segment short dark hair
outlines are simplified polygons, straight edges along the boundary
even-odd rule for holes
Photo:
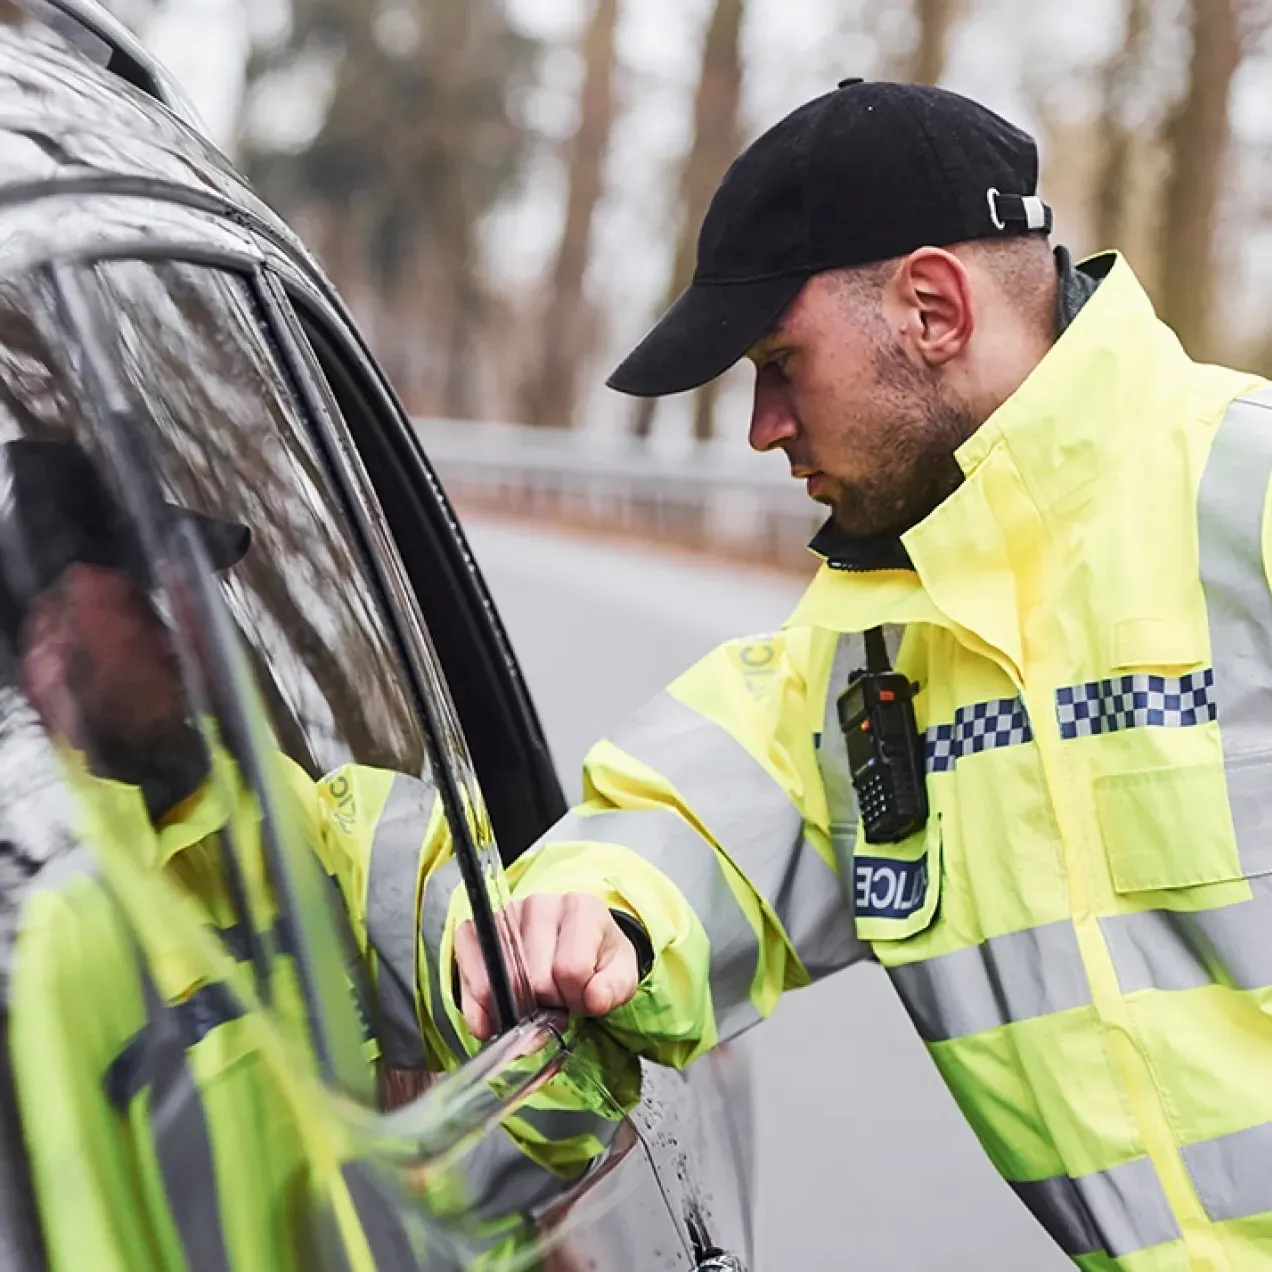
[[[1024,317],[1046,325],[1053,321],[1056,266],[1049,238],[1041,233],[997,239],[977,240],[956,245],[962,253],[974,256],[994,279],[1011,304]],[[836,288],[849,304],[877,306],[884,287],[904,258],[900,257],[861,266],[831,271]]]

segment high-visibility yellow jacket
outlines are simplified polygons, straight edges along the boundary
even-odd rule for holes
[[[22,1123],[52,1268],[270,1271],[316,1267],[318,1234],[336,1223],[350,1268],[375,1267],[350,1190],[367,1189],[317,1079],[295,973],[285,949],[275,956],[274,1009],[268,1020],[250,1008],[251,980],[242,964],[245,943],[226,893],[220,833],[230,826],[240,848],[257,929],[269,933],[278,912],[265,879],[254,800],[245,797],[226,756],[215,755],[219,777],[155,827],[137,788],[77,774],[82,849],[40,876],[22,913],[9,990],[11,1060]],[[420,931],[437,939],[458,873],[440,804],[427,781],[350,765],[316,783],[280,755],[287,810],[338,887],[374,986],[374,1046],[392,1067],[420,1068],[445,1045],[422,1021]]]
[[[1231,1272],[1272,1268],[1272,527],[1272,389],[1255,377],[1189,361],[1121,258],[1021,389],[957,452],[966,483],[902,539],[907,557],[870,571],[828,560],[783,631],[718,648],[588,756],[584,802],[513,868],[514,895],[586,889],[639,919],[657,956],[635,999],[606,1018],[610,1033],[660,1061],[683,1065],[768,1014],[781,993],[867,956],[883,963],[942,1075],[996,1167],[1082,1269]],[[891,634],[896,666],[919,685],[915,712],[925,739],[931,815],[923,832],[892,846],[863,842],[835,706],[852,671],[865,663],[861,633],[882,624]]]

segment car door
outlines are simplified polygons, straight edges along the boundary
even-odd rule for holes
[[[487,969],[505,984],[504,1038],[425,1095],[422,1109],[399,1108],[393,1130],[368,1125],[367,1157],[382,1164],[405,1125],[414,1146],[394,1160],[404,1190],[418,1178],[430,1220],[444,1222],[456,1268],[498,1256],[513,1266],[553,1251],[559,1267],[572,1267],[584,1250],[608,1267],[695,1267],[694,1252],[669,1210],[645,1145],[624,1113],[640,1091],[634,1061],[617,1060],[628,1079],[624,1093],[597,1076],[610,1076],[594,1039],[563,1035],[564,1023],[532,1013],[514,935],[499,921],[507,897],[490,818],[443,676],[374,495],[339,417],[263,279],[202,263],[117,259],[95,265],[93,279],[111,326],[119,371],[151,429],[149,452],[167,497],[250,525],[252,551],[220,588],[257,678],[277,743],[314,780],[346,765],[428,776],[443,798],[456,869],[475,911],[487,909]],[[425,945],[434,939],[446,907],[429,901],[442,870],[427,883],[419,910]],[[438,1056],[403,1046],[388,1068],[422,1078]],[[453,1022],[436,1012],[433,1021],[445,1053],[465,1055]],[[427,1002],[440,1001],[436,962],[428,960]],[[394,1018],[394,1004],[377,1003],[370,1014],[382,1028]],[[452,1138],[435,1138],[439,1106]],[[430,1266],[444,1266],[435,1229]]]
[[[483,739],[473,761],[500,837],[500,857],[511,861],[551,824],[563,809],[558,782],[542,780],[547,747],[517,666],[451,510],[402,411],[350,328],[300,277],[288,274],[277,294],[282,321],[289,303],[295,315],[293,335],[304,371],[326,384],[325,409],[365,466],[419,604],[454,629],[461,616],[439,613],[432,593],[439,558],[448,557],[470,580],[446,598],[455,605],[479,605],[488,629],[481,639],[472,634],[484,624],[469,610],[465,640],[448,642],[450,684],[462,684],[464,730]],[[644,1064],[638,1072],[641,1099],[609,1134],[608,1149],[589,1165],[590,1189],[555,1197],[551,1187],[535,1209],[543,1231],[553,1233],[563,1259],[604,1267],[743,1267],[751,1252],[749,1090],[743,1057],[721,1054],[686,1075]],[[582,1055],[561,1060],[564,1081],[590,1063]],[[527,772],[536,786],[549,785],[546,799],[527,790]],[[615,1192],[630,1199],[610,1210],[608,1197]],[[485,646],[485,659],[464,658]],[[629,1103],[615,1090],[611,1104]],[[498,726],[498,745],[491,735],[491,722]]]

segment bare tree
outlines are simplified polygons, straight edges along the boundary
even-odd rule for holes
[[[1149,0],[1124,0],[1124,33],[1121,45],[1105,65],[1102,76],[1101,157],[1095,192],[1094,229],[1098,247],[1109,248],[1119,244],[1127,220],[1135,134],[1128,117],[1128,110],[1140,76],[1149,26]]]
[[[1160,243],[1160,312],[1194,356],[1206,356],[1211,340],[1211,320],[1216,279],[1215,232],[1229,149],[1229,93],[1243,54],[1236,0],[1189,0],[1192,47],[1185,92],[1168,123],[1166,138],[1171,160],[1170,174],[1164,193],[1164,211]]]
[[[551,276],[550,288],[541,329],[541,353],[524,396],[524,416],[530,425],[567,427],[572,423],[576,393],[576,377],[589,343],[584,283],[589,259],[593,221],[603,193],[605,164],[615,112],[613,83],[615,42],[619,13],[619,0],[597,0],[580,44],[586,73],[581,94],[579,124],[570,149],[569,182],[565,220]]]
[[[916,37],[911,59],[910,78],[914,83],[937,85],[945,72],[951,35],[962,8],[962,0],[914,0],[914,16],[917,28]]]
[[[487,299],[479,267],[479,221],[515,179],[528,148],[528,136],[510,109],[510,96],[529,76],[536,45],[511,27],[498,0],[291,0],[292,24],[281,46],[258,51],[248,70],[253,97],[275,77],[319,64],[329,69],[330,89],[322,120],[312,141],[296,153],[265,148],[248,131],[244,148],[248,173],[271,202],[305,225],[368,330],[386,367],[414,410],[460,416],[477,413],[479,330],[485,319]]]
[[[712,195],[740,147],[739,122],[742,76],[740,40],[746,0],[716,0],[703,45],[700,74],[695,100],[693,141],[682,166],[680,178],[681,218],[665,307],[670,305],[691,282],[695,264],[697,235]],[[712,437],[718,386],[714,381],[696,392],[694,406],[694,436],[701,441]],[[633,432],[643,437],[651,432],[657,399],[644,399],[638,406]]]

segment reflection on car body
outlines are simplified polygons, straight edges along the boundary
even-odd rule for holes
[[[0,1068],[0,1267],[351,1268],[740,1269],[751,1260],[748,1095],[744,1061],[723,1051],[683,1075],[636,1062],[593,1021],[578,1027],[533,1007],[506,905],[504,870],[565,808],[536,714],[462,534],[405,418],[327,284],[299,243],[165,100],[166,81],[87,0],[0,1],[0,495],[0,959],[6,1006]],[[441,1003],[444,920],[452,903],[472,910],[499,1005],[500,1036],[471,1057]]]

